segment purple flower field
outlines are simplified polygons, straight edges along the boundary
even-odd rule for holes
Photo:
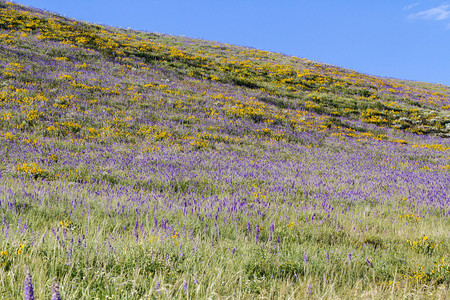
[[[93,299],[254,298],[335,299],[433,298],[442,300],[450,296],[450,87],[371,76],[294,57],[225,44],[89,24],[0,0],[0,210],[1,214],[0,253],[0,299]]]

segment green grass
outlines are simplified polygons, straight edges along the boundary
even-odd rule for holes
[[[79,22],[0,0],[0,229],[0,299],[23,299],[25,273],[29,270],[37,299],[49,299],[55,277],[63,299],[445,299],[449,298],[450,271],[449,210],[450,151],[448,122],[449,88],[444,86],[376,77],[289,56],[213,42],[113,28]]]

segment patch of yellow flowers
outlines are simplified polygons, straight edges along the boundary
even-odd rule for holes
[[[45,169],[41,168],[38,164],[34,163],[24,163],[20,164],[20,162],[16,167],[19,172],[27,174],[36,176],[43,175],[46,171]]]
[[[411,247],[411,249],[414,249],[418,251],[426,254],[430,254],[437,250],[440,246],[442,244],[442,240],[434,243],[430,241],[428,236],[422,236],[424,237],[419,236],[418,239],[414,240],[407,240],[407,242]]]
[[[5,266],[10,256],[10,252],[8,250],[4,250],[0,252],[0,259],[2,266]],[[18,254],[16,255],[20,255],[23,253],[25,246],[25,244],[19,244],[19,246],[15,252]]]

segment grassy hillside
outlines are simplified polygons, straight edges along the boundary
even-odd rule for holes
[[[18,299],[24,296],[24,280],[28,269],[37,299],[50,299],[53,281],[57,282],[63,299],[257,298],[346,298],[427,297],[444,299],[449,296],[450,272],[450,86],[375,77],[294,57],[225,44],[89,24],[0,0],[0,210],[2,217],[0,247],[0,298]]]

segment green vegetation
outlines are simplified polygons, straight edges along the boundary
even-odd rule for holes
[[[0,207],[1,220],[0,259],[0,299],[21,299],[33,288],[37,300],[55,297],[57,283],[61,299],[80,299],[267,298],[322,299],[449,298],[450,275],[450,201],[450,116],[450,87],[371,76],[294,57],[218,43],[88,24],[0,0]]]

